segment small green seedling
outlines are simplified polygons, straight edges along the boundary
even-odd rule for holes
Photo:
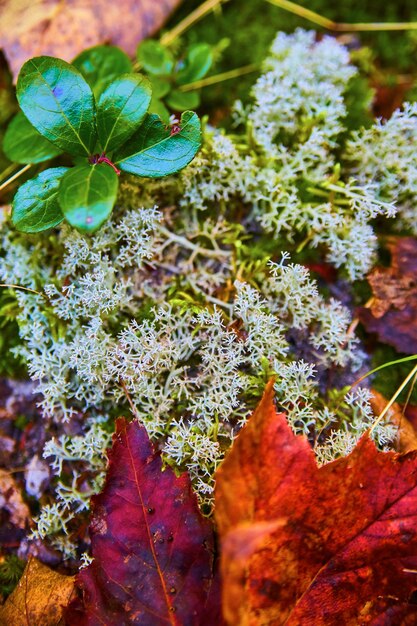
[[[17,81],[17,97],[21,110],[11,121],[4,138],[4,150],[7,158],[21,164],[40,163],[66,153],[76,159],[75,167],[60,166],[47,169],[21,186],[14,197],[12,208],[12,221],[18,230],[29,233],[38,232],[58,225],[64,218],[73,226],[84,232],[94,232],[108,219],[116,200],[120,170],[139,176],[157,178],[178,172],[193,159],[201,144],[201,125],[198,116],[190,110],[182,114],[180,122],[170,128],[158,116],[148,113],[152,97],[152,88],[148,78],[132,72],[130,62],[121,50],[110,48],[107,52],[107,69],[98,68],[91,60],[91,50],[78,56],[72,65],[58,58],[44,56],[33,58],[23,65]]]
[[[170,117],[169,109],[176,112],[186,109],[196,109],[200,103],[200,96],[197,90],[182,91],[181,87],[191,84],[202,79],[209,71],[213,63],[214,51],[212,47],[205,43],[191,45],[180,60],[176,61],[170,50],[155,40],[146,40],[139,45],[137,52],[137,57],[140,65],[149,77],[153,91],[150,111],[159,115],[166,122]]]

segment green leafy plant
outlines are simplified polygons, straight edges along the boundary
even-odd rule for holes
[[[23,378],[27,373],[23,361],[14,353],[14,349],[19,345],[19,329],[16,321],[16,317],[18,313],[18,306],[12,290],[0,287],[0,377],[7,376],[13,378]]]
[[[0,593],[3,597],[7,597],[12,592],[23,573],[23,571],[26,563],[13,554],[11,554],[6,556],[0,564]]]
[[[4,152],[11,161],[24,164],[40,163],[59,156],[63,151],[75,159],[75,167],[60,166],[46,169],[20,187],[14,198],[12,208],[12,220],[17,229],[24,232],[34,233],[56,226],[65,218],[71,225],[85,232],[94,232],[107,220],[116,201],[120,170],[139,176],[158,178],[177,172],[192,160],[201,145],[201,127],[198,115],[187,110],[175,126],[168,126],[156,115],[148,113],[152,97],[152,86],[145,76],[129,72],[117,73],[129,68],[122,52],[112,48],[106,52],[90,50],[82,54],[71,64],[56,58],[45,56],[33,58],[24,64],[17,80],[17,97],[21,110],[11,121],[4,138]],[[106,81],[107,70],[103,74],[97,64],[87,62],[95,54],[103,55],[115,73]]]
[[[191,44],[180,59],[176,61],[170,49],[155,40],[147,40],[138,45],[137,56],[140,65],[147,74],[152,84],[153,93],[150,108],[152,112],[160,115],[162,119],[168,120],[170,115],[169,110],[178,111],[185,109],[198,107],[200,103],[200,97],[197,90],[181,91],[182,87],[200,80],[207,74],[213,63],[214,52],[213,47],[205,43]]]

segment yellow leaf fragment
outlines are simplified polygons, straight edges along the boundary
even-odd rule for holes
[[[73,597],[75,576],[66,576],[53,571],[35,558],[31,558],[28,562],[18,585],[0,609],[0,624],[11,626],[57,626],[63,624],[62,611]]]

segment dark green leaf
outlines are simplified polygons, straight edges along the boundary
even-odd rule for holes
[[[107,86],[101,95],[97,107],[97,128],[100,141],[104,151],[111,151],[120,146],[135,132],[143,120],[151,101],[151,87],[147,78],[138,74],[126,74],[116,79]]]
[[[152,98],[151,103],[149,110],[149,113],[157,114],[167,126],[169,123],[170,117],[170,113],[169,111],[162,101],[156,98]]]
[[[5,132],[0,126],[0,171],[2,171],[9,167],[11,164],[10,160],[6,157],[2,148],[3,146],[3,141],[5,133]]]
[[[88,165],[76,166],[66,173],[62,181],[59,192],[59,202],[65,217],[70,224],[82,231],[91,233],[98,229],[107,219],[111,213],[116,199],[118,187],[118,176],[111,167],[104,163],[92,166]]]
[[[132,64],[128,56],[119,48],[115,46],[101,45],[86,49],[71,62],[79,70],[93,90],[97,99],[108,83],[118,76],[132,71]]]
[[[194,44],[189,50],[177,73],[176,82],[180,85],[193,82],[199,80],[205,76],[209,70],[213,62],[213,55],[211,46],[207,44]]]
[[[11,75],[5,63],[0,63],[0,124],[1,126],[11,118],[18,108],[15,96],[15,92]]]
[[[63,175],[67,172],[68,168],[64,167],[46,169],[35,177],[19,187],[12,204],[12,221],[18,230],[29,233],[39,232],[58,225],[63,219],[63,215],[59,206],[57,197],[60,184]]]
[[[74,155],[90,154],[93,150],[96,142],[96,135],[94,119],[94,99],[91,89],[79,72],[65,61],[45,56],[31,59],[24,64],[20,72],[17,83],[17,97],[22,110],[33,126],[46,138],[64,150]]]
[[[193,159],[201,144],[201,125],[198,116],[190,110],[182,114],[179,132],[171,135],[171,130],[165,126],[161,120],[155,115],[148,115],[143,124],[135,134],[122,148],[116,160],[122,170],[139,176],[150,177],[160,177],[174,173],[182,169]]]
[[[3,142],[3,148],[6,155],[11,161],[24,164],[33,163],[39,163],[59,155],[62,151],[44,137],[35,129],[22,112],[19,112],[11,121],[6,131]]]
[[[137,57],[139,62],[147,72],[156,75],[166,76],[172,72],[174,65],[174,59],[170,51],[157,41],[151,40],[146,40],[139,45],[137,53]]]
[[[198,93],[194,91],[186,92],[182,92],[178,90],[173,90],[166,99],[166,103],[175,111],[183,111],[189,109],[194,109],[198,107],[200,102],[200,98]]]

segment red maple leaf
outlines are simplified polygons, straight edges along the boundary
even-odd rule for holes
[[[214,553],[212,524],[201,515],[187,473],[177,477],[169,467],[163,471],[160,455],[154,451],[144,428],[133,422],[129,424],[123,419],[118,419],[109,461],[109,468],[103,492],[92,499],[92,517],[90,527],[93,562],[78,574],[77,582],[83,593],[83,597],[69,605],[66,614],[67,624],[82,626],[104,625],[109,626],[139,625],[144,626],[217,626],[221,623],[218,581],[213,581],[213,557]]]
[[[322,626],[401,625],[417,623],[417,606],[413,601],[417,583],[417,455],[414,451],[406,455],[379,452],[366,434],[350,455],[318,468],[308,440],[293,434],[284,415],[276,412],[273,403],[273,384],[270,383],[261,402],[249,422],[242,430],[217,474],[215,513],[221,539],[224,615],[228,624],[244,626]]]

